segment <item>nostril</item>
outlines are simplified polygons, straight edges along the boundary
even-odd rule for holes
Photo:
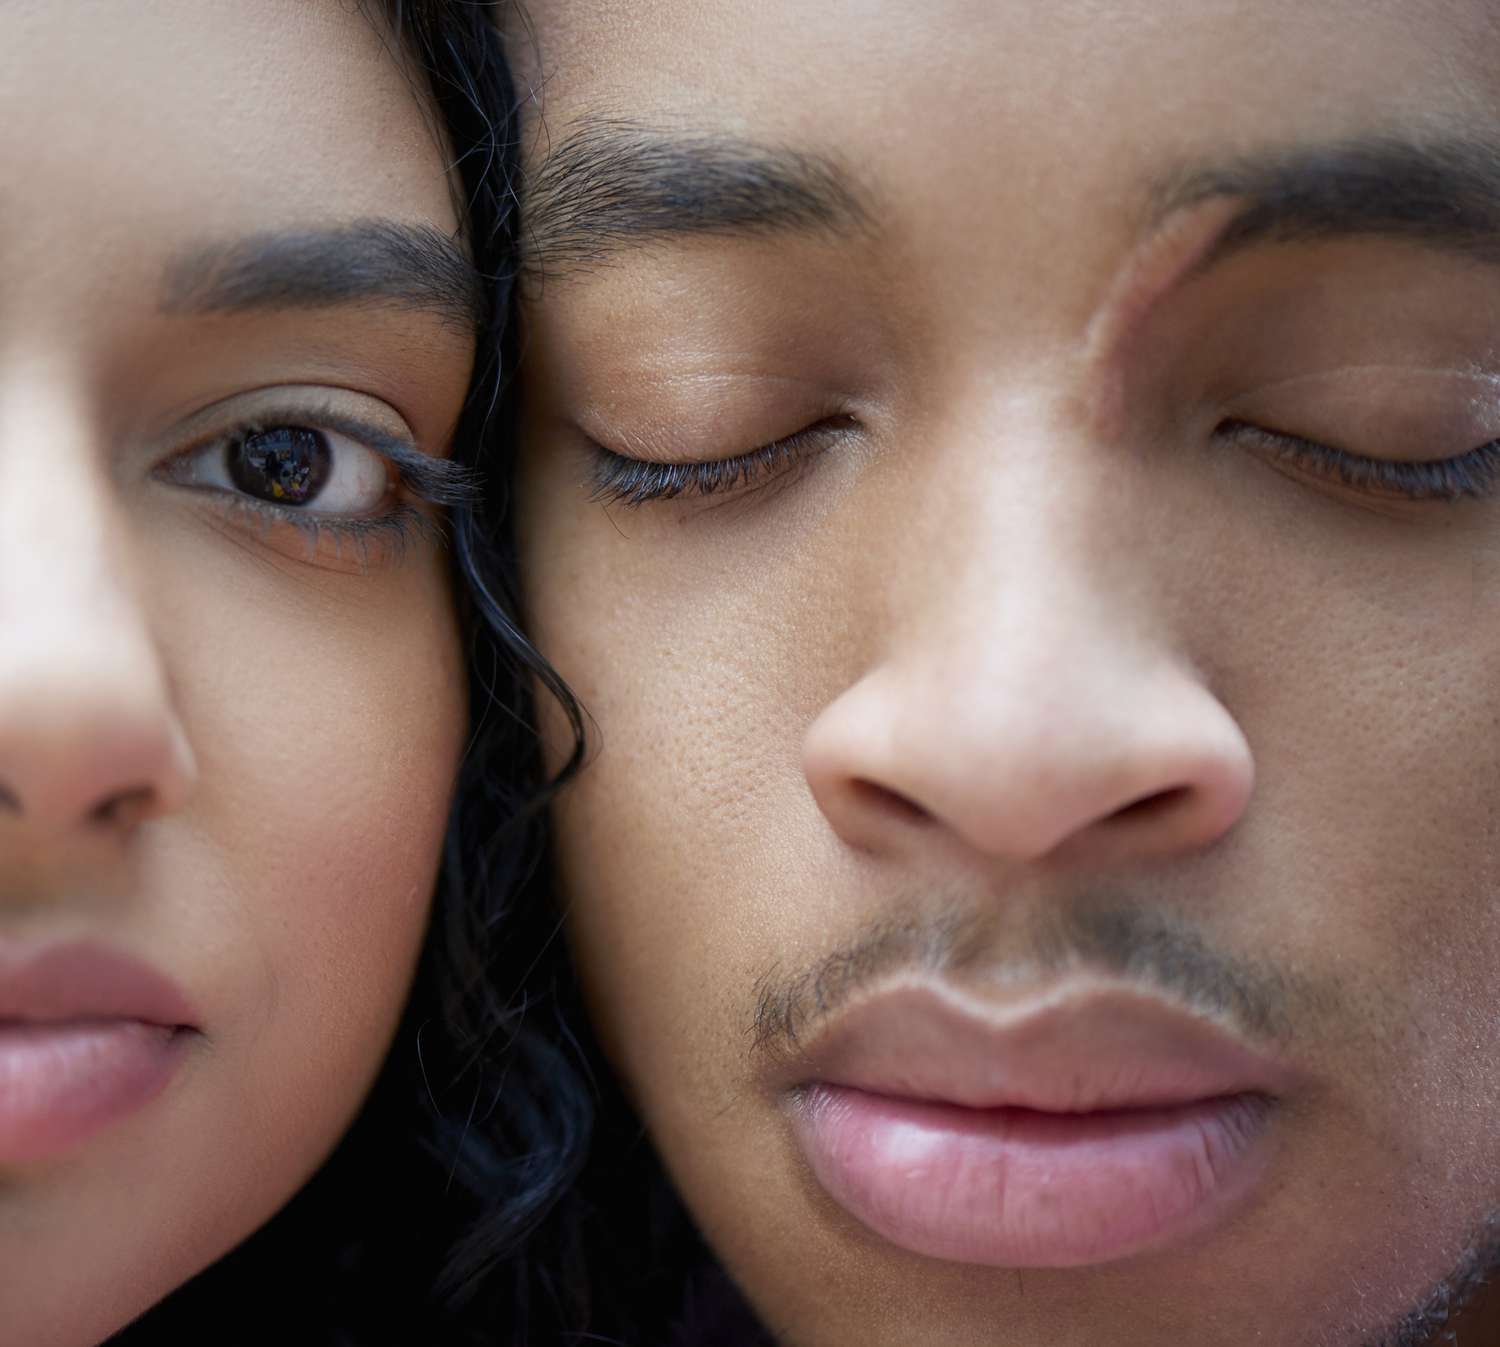
[[[1129,824],[1153,821],[1176,810],[1190,799],[1193,793],[1191,787],[1176,787],[1146,795],[1116,810],[1107,821],[1112,824],[1118,823]]]
[[[149,787],[138,787],[111,794],[91,809],[86,817],[90,825],[113,828],[128,828],[145,817],[151,811],[155,798],[155,792]]]
[[[855,803],[863,809],[884,814],[894,820],[910,823],[925,824],[932,822],[934,817],[930,812],[906,796],[866,779],[856,778],[849,783],[849,787],[855,798]]]
[[[24,809],[19,795],[7,785],[0,783],[0,811],[17,815],[24,815]]]

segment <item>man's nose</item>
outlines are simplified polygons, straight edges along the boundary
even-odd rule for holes
[[[1144,860],[1206,846],[1231,828],[1246,808],[1255,775],[1250,748],[1238,724],[1175,642],[1153,598],[1152,566],[1188,564],[1143,536],[1138,551],[1121,542],[1120,514],[1130,503],[1111,490],[1039,491],[1034,506],[1012,500],[996,518],[944,498],[939,525],[915,532],[918,548],[902,554],[884,611],[887,628],[869,643],[880,654],[815,718],[804,743],[804,773],[822,811],[844,841],[879,852],[915,829],[937,830],[987,859],[1027,863],[1062,856]],[[1110,511],[1112,545],[1102,546],[1088,513]]]
[[[175,810],[188,795],[194,776],[193,761],[135,571],[128,525],[104,455],[77,418],[17,397],[0,416],[0,851],[23,840],[28,850],[127,838],[141,821]]]

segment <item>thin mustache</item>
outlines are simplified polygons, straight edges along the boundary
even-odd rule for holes
[[[1197,930],[1169,915],[1140,906],[1076,904],[1056,917],[1022,949],[998,950],[979,917],[951,912],[925,920],[874,924],[805,969],[788,973],[777,965],[758,978],[750,1033],[753,1055],[797,1054],[805,1039],[849,1002],[899,977],[915,974],[998,987],[1038,982],[1069,970],[1086,969],[1108,974],[1165,996],[1254,1040],[1273,1044],[1290,1039],[1297,988],[1284,973],[1215,950]]]

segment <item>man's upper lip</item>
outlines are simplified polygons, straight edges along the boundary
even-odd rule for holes
[[[0,944],[0,1019],[44,1022],[104,1019],[126,1019],[173,1027],[193,1025],[198,1017],[186,996],[170,979],[146,963],[118,951],[94,943],[69,943],[28,950]]]
[[[925,980],[888,986],[842,1011],[798,1056],[793,1085],[825,1084],[978,1109],[1017,1108],[1056,1113],[1162,1108],[1239,1094],[1280,1095],[1294,1084],[1294,1072],[1216,1024],[1152,993],[1108,980],[1068,978],[1032,995],[995,1004]]]

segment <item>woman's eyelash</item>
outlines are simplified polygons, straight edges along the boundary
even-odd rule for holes
[[[224,512],[247,529],[264,533],[275,527],[290,526],[304,536],[310,556],[330,547],[338,554],[347,546],[357,554],[362,565],[369,565],[371,546],[379,544],[381,559],[398,559],[408,545],[417,540],[437,540],[441,535],[438,525],[427,515],[405,502],[398,502],[382,514],[367,516],[345,516],[315,513],[243,496],[228,496],[224,505]]]
[[[288,426],[303,426],[344,436],[379,454],[394,466],[403,488],[408,494],[435,505],[448,507],[470,503],[480,496],[479,474],[469,467],[446,458],[438,458],[421,452],[404,440],[363,422],[333,412],[306,408],[280,416],[260,416],[250,423],[243,423],[216,441],[227,447],[263,430]]]
[[[724,459],[674,463],[655,462],[617,454],[597,444],[593,445],[596,460],[592,469],[590,499],[598,502],[636,507],[652,501],[688,496],[708,496],[755,487],[769,482],[827,447],[831,439],[847,434],[855,424],[849,416],[828,417],[789,435],[750,451]]]
[[[397,562],[414,541],[432,543],[443,537],[440,527],[430,516],[413,507],[408,500],[398,499],[387,509],[375,515],[343,515],[317,512],[315,505],[303,508],[288,507],[250,497],[237,497],[235,503],[275,521],[289,523],[305,536],[310,553],[332,543],[336,551],[348,546],[357,553],[362,565],[369,566],[371,545],[378,543],[383,560]],[[480,474],[463,464],[423,453],[399,439],[337,416],[316,419],[317,428],[331,431],[356,440],[393,464],[402,493],[436,506],[450,508],[475,502],[481,497]]]
[[[164,469],[170,481],[173,465],[189,462],[204,454],[233,454],[255,437],[287,429],[310,430],[344,438],[386,461],[394,471],[397,487],[387,505],[374,514],[347,514],[318,509],[316,498],[305,505],[288,505],[243,492],[210,487],[221,499],[224,511],[245,527],[261,530],[288,524],[303,534],[310,550],[351,545],[367,560],[371,543],[379,542],[386,549],[401,549],[415,538],[436,536],[438,529],[433,520],[410,503],[414,499],[447,508],[472,502],[480,497],[479,474],[462,464],[425,454],[403,439],[336,410],[305,405],[284,411],[259,414],[174,456]]]
[[[1244,421],[1230,420],[1219,426],[1218,434],[1236,441],[1246,442],[1293,467],[1308,471],[1341,485],[1376,496],[1398,497],[1415,501],[1454,501],[1485,498],[1500,488],[1500,440],[1494,440],[1457,457],[1429,462],[1409,462],[1378,459],[1345,451],[1304,437],[1271,430]]]
[[[392,440],[383,444],[374,439],[366,438],[363,443],[391,461],[406,492],[428,503],[446,508],[475,503],[482,495],[480,474],[474,469],[449,459],[427,455],[397,440]],[[336,424],[331,429],[340,430]]]
[[[270,544],[273,530],[289,525],[305,538],[309,556],[352,553],[362,568],[397,561],[414,540],[431,541],[441,537],[441,526],[429,512],[416,507],[416,500],[443,507],[467,504],[480,496],[477,471],[459,463],[425,454],[407,440],[328,405],[302,403],[283,408],[268,408],[178,451],[158,467],[160,478],[213,495],[217,509],[241,528],[260,533]],[[306,475],[294,461],[290,479],[277,473],[286,463],[275,458],[278,452],[314,441],[344,443],[335,453],[359,452],[384,461],[393,479],[380,504],[359,512],[319,506],[317,494],[298,504],[295,491],[306,484]],[[278,499],[237,480],[231,459],[242,469],[251,461],[257,488],[287,484],[292,499]],[[216,459],[223,465],[204,476],[198,465]]]

